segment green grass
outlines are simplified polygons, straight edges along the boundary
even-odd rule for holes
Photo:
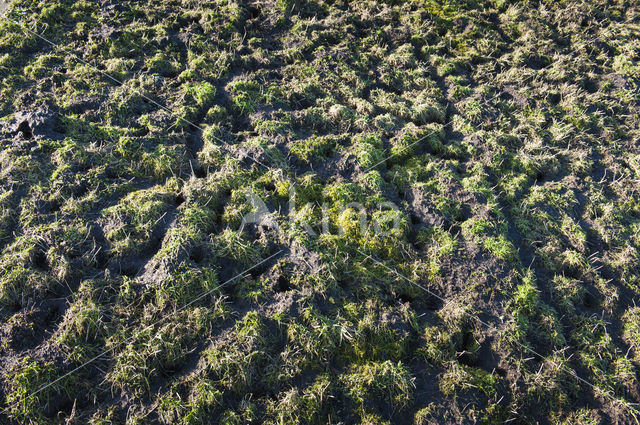
[[[115,5],[55,0],[44,3],[14,0],[8,16],[62,47],[55,48],[7,19],[0,22],[0,312],[2,376],[1,424],[394,423],[632,423],[637,416],[640,320],[635,300],[639,294],[640,204],[636,199],[640,165],[638,118],[638,8],[630,2],[525,2],[448,0],[368,2],[296,1],[121,2]],[[259,195],[269,212],[268,220],[243,225],[243,217],[254,211],[249,194]],[[98,358],[58,382],[54,380],[102,353]],[[278,256],[247,270],[278,251]]]

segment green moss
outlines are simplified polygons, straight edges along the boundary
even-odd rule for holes
[[[385,157],[382,140],[377,134],[367,134],[356,137],[354,144],[355,155],[362,168],[367,168],[378,165]]]
[[[192,98],[199,107],[206,107],[212,102],[215,97],[216,93],[216,88],[210,83],[205,81],[200,83],[194,84],[187,84],[183,87],[186,95]]]
[[[232,93],[233,106],[238,113],[242,113],[249,114],[253,112],[261,99],[261,87],[257,82],[248,80],[237,80],[231,82],[227,85],[226,89]]]
[[[321,137],[317,136],[313,136],[308,139],[298,140],[294,141],[291,147],[291,152],[300,159],[306,162],[318,161],[325,159],[331,155],[336,147],[338,139],[334,137],[328,136]]]

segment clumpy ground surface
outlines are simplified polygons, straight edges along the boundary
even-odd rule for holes
[[[226,424],[259,423],[567,424],[634,423],[638,418],[640,354],[640,10],[636,2],[612,0],[576,1],[433,0],[385,1],[298,0],[124,1],[14,0],[0,24],[0,424]],[[245,218],[257,210],[269,213],[253,224]]]

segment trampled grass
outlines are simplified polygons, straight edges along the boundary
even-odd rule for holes
[[[627,424],[639,421],[640,297],[640,8],[633,1],[517,1],[487,0],[335,1],[331,0],[201,1],[14,0],[0,26],[0,423],[30,424],[455,423]]]

